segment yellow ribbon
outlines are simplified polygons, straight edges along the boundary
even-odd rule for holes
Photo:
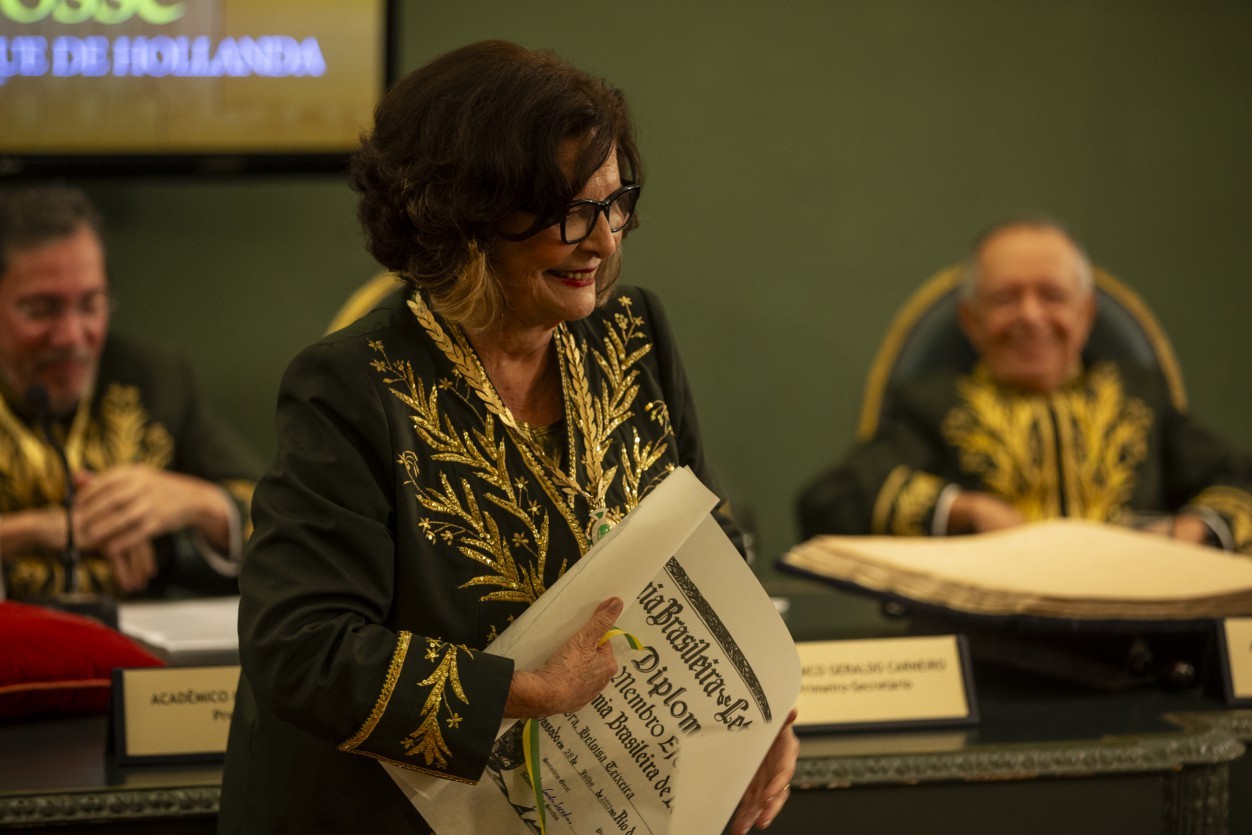
[[[522,737],[525,769],[534,791],[541,835],[546,835],[546,810],[539,768],[540,722],[535,719],[529,719],[524,723]],[[618,636],[624,637],[631,649],[643,649],[644,645],[632,634],[618,627],[613,627],[607,631],[598,643],[597,647]]]
[[[626,640],[631,649],[639,650],[645,648],[635,635],[617,627],[614,627],[609,629],[598,643],[597,647],[618,636],[623,636]]]

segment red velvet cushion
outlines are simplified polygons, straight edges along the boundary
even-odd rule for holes
[[[141,667],[162,666],[163,662],[143,649],[129,638],[92,619],[23,603],[0,601],[0,719],[46,714],[101,713],[107,709],[112,670],[117,667]]]

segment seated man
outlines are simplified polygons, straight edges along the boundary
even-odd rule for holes
[[[257,462],[237,436],[212,417],[193,389],[186,364],[156,355],[108,333],[111,306],[98,214],[81,192],[66,187],[42,187],[0,192],[0,560],[8,596],[18,599],[56,594],[67,586],[62,562],[71,532],[64,503],[67,488],[61,457],[45,436],[50,431],[63,451],[73,474],[72,542],[83,556],[76,573],[80,590],[118,594],[166,592],[180,585],[185,592],[228,592],[234,584]]]
[[[842,465],[822,475],[801,494],[799,509],[804,537],[823,533],[921,535],[991,531],[1033,520],[1068,516],[1130,525],[1156,518],[1155,529],[1180,539],[1209,543],[1252,556],[1252,465],[1173,407],[1160,372],[1102,362],[1084,368],[1081,355],[1096,313],[1091,266],[1082,248],[1065,229],[1046,219],[1026,219],[997,225],[979,237],[967,262],[958,322],[979,356],[979,364],[969,373],[938,372],[903,382],[892,394],[895,407],[872,440],[854,448]]]

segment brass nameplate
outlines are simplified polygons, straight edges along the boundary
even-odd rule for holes
[[[935,636],[812,642],[797,643],[802,667],[802,680],[798,703],[798,731],[860,730],[897,725],[965,725],[978,721],[966,646],[962,636]]]
[[[1227,618],[1222,621],[1220,633],[1222,648],[1222,662],[1225,669],[1225,685],[1227,702],[1234,704],[1252,703],[1252,618]]]
[[[115,669],[113,690],[115,755],[121,763],[152,760],[220,760],[224,755],[240,672],[239,665]]]

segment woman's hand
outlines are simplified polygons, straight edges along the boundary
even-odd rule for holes
[[[623,610],[623,601],[615,597],[602,602],[585,625],[577,631],[534,672],[515,670],[504,712],[507,718],[541,718],[582,708],[604,688],[619,669],[609,642],[600,643]]]
[[[790,782],[795,772],[799,746],[798,740],[792,727],[797,715],[796,709],[792,710],[745,792],[731,824],[731,831],[737,835],[745,835],[754,824],[759,829],[764,829],[770,825],[790,796]]]

